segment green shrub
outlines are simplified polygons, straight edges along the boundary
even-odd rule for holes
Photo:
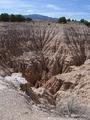
[[[81,19],[80,22],[81,23],[85,24],[86,26],[90,26],[90,22],[86,21],[88,20]]]
[[[65,17],[62,17],[58,19],[58,23],[63,23],[63,24],[67,23],[67,21]]]
[[[4,13],[0,15],[0,21],[8,22],[9,20],[10,19],[8,14],[6,13]]]

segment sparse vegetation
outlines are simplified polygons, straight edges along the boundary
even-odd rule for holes
[[[57,105],[56,111],[61,115],[59,116],[66,116],[76,118],[87,120],[89,120],[90,119],[90,115],[89,117],[88,112],[90,111],[88,107],[87,106],[82,104],[81,100],[75,95],[68,95],[70,96],[66,96],[61,103]]]
[[[81,21],[74,19],[71,20],[70,18],[68,19],[64,18],[66,17],[61,17],[58,19],[58,23],[63,23],[64,24],[69,22],[80,23],[81,23],[89,27],[90,26],[90,22],[84,19],[79,20]]]

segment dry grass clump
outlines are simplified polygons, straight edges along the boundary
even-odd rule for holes
[[[90,110],[90,108],[85,105],[83,105],[80,99],[75,95],[69,95],[71,96],[67,96],[62,100],[64,101],[62,101],[57,105],[56,110],[57,112],[60,116],[76,118],[80,120],[90,120],[90,114],[89,116]]]

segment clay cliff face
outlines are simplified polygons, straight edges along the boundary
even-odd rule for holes
[[[90,59],[86,60],[84,64],[80,66],[76,67],[77,66],[73,66],[69,67],[71,68],[70,72],[66,73],[59,74],[55,76],[54,75],[51,79],[50,78],[44,86],[45,88],[49,90],[49,92],[55,96],[57,102],[60,102],[63,98],[64,100],[64,97],[68,95],[73,96],[75,94],[82,99],[83,103],[87,104],[90,103]]]
[[[41,86],[46,83],[46,81],[52,77],[52,76],[63,73],[66,73],[70,71],[70,66],[74,65],[79,66],[83,64],[85,60],[89,59],[90,57],[90,28],[87,27],[83,25],[75,24],[69,24],[63,25],[51,23],[53,24],[49,25],[46,23],[34,23],[36,24],[30,23],[21,23],[19,24],[15,23],[7,24],[9,23],[0,24],[0,61],[1,69],[4,73],[1,74],[7,74],[13,71],[16,72],[22,72],[23,74],[29,82],[33,85],[37,87]],[[5,67],[7,71],[3,70]]]

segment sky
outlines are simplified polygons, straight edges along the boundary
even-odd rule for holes
[[[90,20],[90,0],[0,0],[0,13],[19,14],[25,15],[32,14],[40,14],[52,17],[57,18],[64,16],[68,18],[75,19],[80,19],[84,18],[85,19]]]

